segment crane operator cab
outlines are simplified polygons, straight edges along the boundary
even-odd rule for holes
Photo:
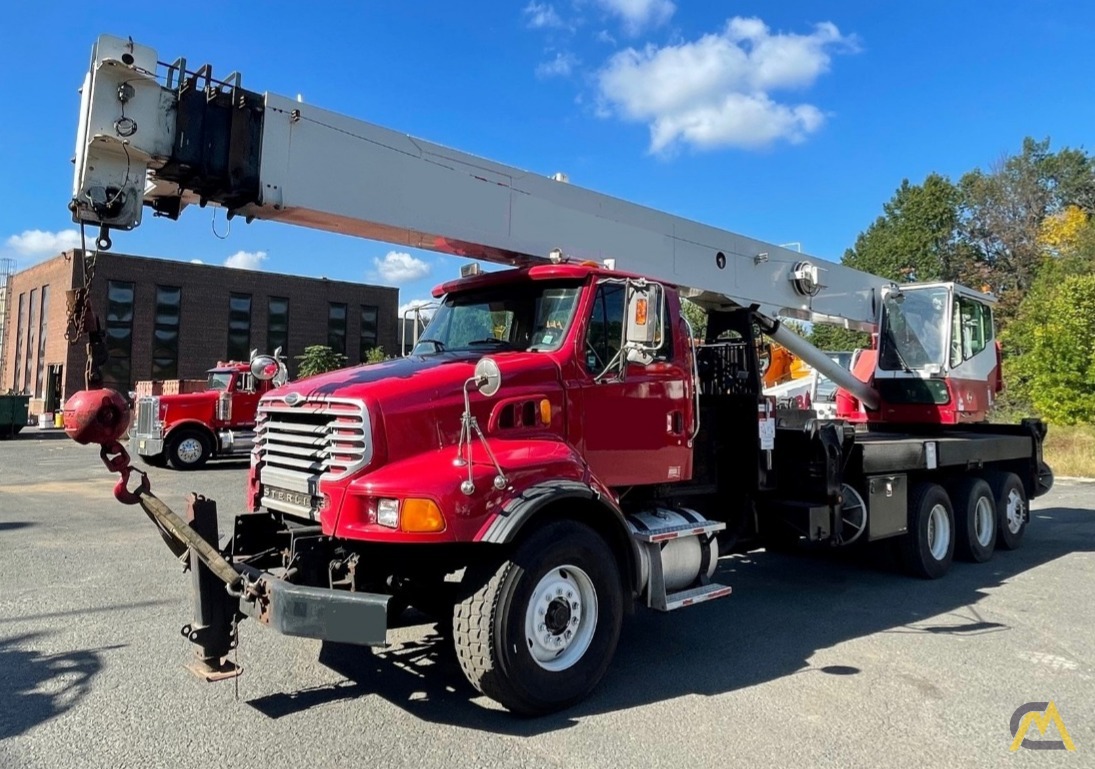
[[[841,391],[838,401],[838,417],[861,421],[963,423],[986,421],[998,392],[1002,389],[999,349],[994,336],[991,296],[949,282],[894,286],[884,289],[874,349],[860,351],[852,367],[857,378],[873,384],[881,399],[879,410],[867,410],[851,394]]]

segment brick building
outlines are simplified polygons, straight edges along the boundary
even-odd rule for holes
[[[219,360],[246,359],[253,348],[268,352],[281,345],[293,371],[293,358],[309,345],[326,344],[347,355],[349,365],[360,362],[365,351],[379,345],[392,354],[398,350],[398,289],[101,252],[96,260],[89,296],[105,332],[110,361],[102,368],[107,386],[126,392],[142,379],[204,378],[206,370]],[[0,393],[11,390],[32,394],[31,413],[53,411],[84,385],[85,344],[70,345],[64,337],[67,325],[66,292],[84,282],[84,262],[78,249],[33,266],[9,278],[0,364]]]

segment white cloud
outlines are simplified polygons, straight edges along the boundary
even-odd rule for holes
[[[545,28],[560,28],[564,26],[564,22],[551,4],[545,3],[534,2],[529,3],[522,11],[527,20],[527,26],[534,29]]]
[[[750,148],[761,147],[781,139],[798,143],[824,123],[824,113],[812,104],[783,104],[770,97],[770,91],[808,87],[829,70],[832,51],[856,50],[856,38],[842,35],[833,23],[819,23],[809,35],[774,33],[759,18],[731,18],[720,33],[706,35],[697,40],[663,47],[629,48],[614,55],[597,75],[603,114],[616,115],[627,120],[649,124],[652,152],[663,152],[683,142],[701,150],[727,146]]]
[[[71,229],[54,232],[39,230],[25,230],[20,234],[10,236],[6,241],[7,248],[19,255],[30,260],[36,260],[57,255],[63,251],[78,248],[80,244],[79,230]]]
[[[667,22],[675,14],[676,6],[671,0],[596,0],[597,4],[610,14],[617,16],[621,19],[626,33],[633,36],[637,35],[648,27],[657,27]]]
[[[264,251],[258,251],[250,252],[241,250],[226,258],[225,263],[226,267],[251,270],[258,270],[262,269],[262,264],[267,258],[268,254]]]
[[[396,284],[416,280],[424,277],[430,273],[430,266],[427,262],[416,258],[405,252],[389,251],[384,258],[374,258],[374,264],[377,272],[383,280]]]
[[[536,71],[536,75],[541,78],[558,77],[568,77],[579,63],[579,59],[572,53],[567,51],[557,53],[554,58],[537,66]]]
[[[410,310],[432,304],[437,300],[427,299],[415,299],[399,306],[398,311],[398,317],[403,318],[405,313]],[[431,309],[430,311],[424,311],[420,314],[424,317],[428,317],[433,314]],[[414,317],[412,313],[410,318]]]
[[[190,263],[195,264],[204,264],[203,260],[195,258],[190,260]]]

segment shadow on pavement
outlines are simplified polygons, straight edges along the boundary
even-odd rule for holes
[[[797,674],[857,675],[859,668],[837,664],[814,668],[807,662],[816,651],[879,632],[975,635],[1008,631],[1008,626],[982,617],[976,605],[986,592],[1011,578],[1070,553],[1095,551],[1095,513],[1071,508],[1040,509],[1019,551],[999,552],[986,564],[956,563],[945,579],[929,582],[910,579],[879,563],[877,554],[855,557],[795,556],[755,552],[723,559],[716,579],[735,586],[731,597],[667,615],[643,610],[626,620],[618,650],[604,681],[588,700],[560,714],[529,720],[514,717],[475,693],[462,675],[449,642],[427,624],[423,638],[376,652],[360,647],[324,644],[319,661],[346,678],[341,684],[261,697],[248,703],[272,719],[337,701],[378,695],[423,720],[514,735],[531,735],[568,727],[583,716],[615,711],[687,695],[716,695]]]
[[[98,649],[73,651],[53,654],[44,654],[25,647],[41,638],[42,634],[34,633],[0,639],[0,702],[4,703],[0,711],[0,741],[19,735],[66,712],[73,707],[89,692],[92,679],[102,668],[101,652],[121,647],[115,646]]]
[[[0,532],[11,531],[31,527],[37,525],[33,522],[25,521],[5,521],[0,523]]]

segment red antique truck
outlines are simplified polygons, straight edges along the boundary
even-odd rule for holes
[[[139,395],[134,403],[135,419],[129,443],[146,464],[162,467],[169,463],[174,469],[189,470],[201,467],[211,458],[248,457],[254,443],[257,406],[262,395],[287,380],[279,349],[273,359],[277,361],[277,375],[272,379],[255,378],[248,363],[235,361],[221,362],[208,371],[204,389],[196,392]]]

